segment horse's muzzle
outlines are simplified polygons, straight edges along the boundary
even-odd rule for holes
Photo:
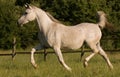
[[[17,23],[18,27],[21,27],[22,26],[21,22],[20,24],[18,20]]]

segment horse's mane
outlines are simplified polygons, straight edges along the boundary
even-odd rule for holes
[[[61,23],[62,22],[56,19],[48,12],[46,12],[46,15],[53,21],[57,23]]]
[[[48,17],[53,21],[57,23],[61,23],[61,22],[53,17],[49,12],[45,12]],[[31,5],[32,8],[37,9],[41,9],[36,7],[36,6]]]

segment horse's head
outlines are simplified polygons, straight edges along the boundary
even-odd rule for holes
[[[36,16],[33,8],[31,8],[33,7],[27,4],[25,6],[26,9],[24,13],[18,20],[18,24],[22,26],[24,24],[29,23],[27,22],[31,21],[35,20]]]

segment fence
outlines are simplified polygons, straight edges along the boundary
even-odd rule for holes
[[[12,56],[12,58],[13,60],[16,55],[17,54],[30,54],[32,52],[20,52],[16,51],[16,38],[14,36],[13,40],[13,44],[12,53],[6,54],[0,54],[0,56]],[[85,51],[83,52],[88,52],[92,50],[88,49],[84,49],[84,45],[80,50],[73,51],[67,52],[69,51],[64,51],[61,53],[81,53],[81,55],[85,54],[81,52]],[[53,54],[55,52],[51,51],[46,51],[46,49],[43,50],[45,51],[39,52],[35,52],[35,54],[44,54],[44,60],[46,61],[47,54]],[[116,52],[120,51],[120,49],[108,50],[108,49],[104,51],[114,52],[112,51]],[[114,38],[117,40],[119,40],[119,38]],[[102,39],[105,40],[109,40],[107,39]],[[113,39],[113,38],[112,37],[112,39]]]

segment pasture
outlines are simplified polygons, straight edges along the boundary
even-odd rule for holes
[[[12,60],[11,56],[0,56],[0,77],[119,77],[120,73],[120,58],[120,54],[119,52],[115,52],[113,53],[107,52],[108,55],[114,67],[114,69],[112,70],[110,70],[103,58],[101,56],[97,55],[92,58],[89,63],[89,66],[86,68],[83,67],[83,59],[81,63],[80,60],[80,53],[69,53],[63,54],[66,64],[67,64],[72,68],[72,72],[71,73],[69,72],[60,65],[55,54],[48,54],[47,57],[47,61],[45,62],[43,58],[45,56],[42,54],[35,54],[36,63],[38,64],[38,68],[36,69],[33,68],[30,62],[30,54],[22,54],[16,55],[14,60]],[[83,58],[84,58],[90,54],[90,52],[86,52]],[[4,51],[0,51],[1,54]]]

